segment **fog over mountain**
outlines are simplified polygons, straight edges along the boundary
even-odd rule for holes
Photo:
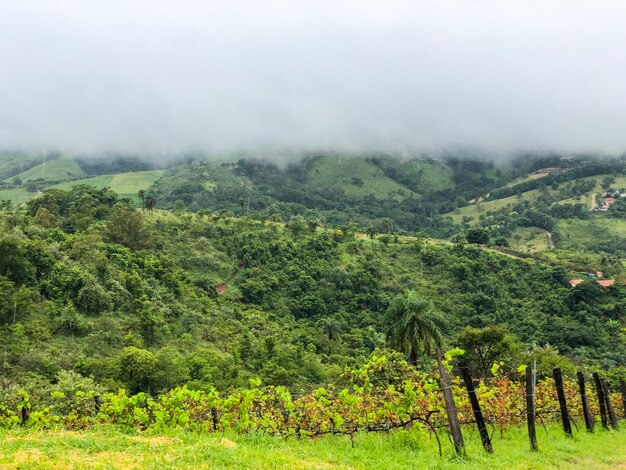
[[[430,150],[459,145],[478,147],[502,152],[524,149],[593,150],[620,152],[626,149],[626,3],[619,1],[368,1],[178,1],[150,0],[93,2],[64,0],[2,1],[0,20],[0,147],[36,151],[47,148],[88,154],[106,151],[171,154],[194,150],[221,152],[241,149]]]

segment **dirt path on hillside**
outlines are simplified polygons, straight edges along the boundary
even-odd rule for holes
[[[552,249],[555,247],[552,238],[552,234],[550,231],[546,230],[545,231],[547,237],[549,248]]]
[[[591,197],[591,202],[589,210],[591,212],[595,210],[597,206],[596,197],[596,193],[594,192]]]

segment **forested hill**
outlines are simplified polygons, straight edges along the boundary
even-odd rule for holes
[[[527,155],[508,161],[495,161],[460,153],[428,156],[350,155],[334,154],[302,155],[283,164],[267,159],[230,155],[219,161],[198,157],[168,163],[158,170],[145,159],[117,157],[113,159],[95,160],[74,159],[60,155],[48,155],[46,161],[0,153],[0,203],[0,210],[23,204],[43,191],[54,189],[68,190],[81,183],[99,189],[108,187],[138,204],[149,200],[159,208],[209,213],[220,211],[236,216],[249,215],[259,220],[288,221],[294,217],[336,228],[353,227],[363,232],[412,234],[419,232],[441,239],[463,236],[472,226],[484,229],[492,243],[524,253],[544,252],[554,247],[581,253],[591,252],[604,257],[604,264],[617,265],[616,260],[626,258],[626,159],[622,157],[605,157],[549,155]]]
[[[93,377],[104,387],[115,391],[118,387],[153,392],[185,383],[197,388],[213,385],[223,389],[246,384],[251,377],[260,377],[264,382],[306,388],[340,381],[345,366],[358,367],[377,349],[387,347],[385,313],[392,298],[409,290],[431,300],[447,321],[446,345],[466,348],[468,360],[479,360],[478,347],[486,343],[495,345],[488,360],[503,360],[515,367],[532,353],[547,370],[558,362],[566,371],[570,361],[592,367],[622,367],[626,358],[624,335],[626,288],[618,283],[608,289],[591,280],[571,289],[570,274],[564,268],[508,256],[460,240],[456,243],[440,242],[426,238],[356,233],[347,226],[343,231],[321,227],[317,222],[295,218],[286,223],[256,220],[253,214],[236,218],[224,212],[144,211],[109,190],[77,185],[72,191],[52,190],[30,201],[25,207],[0,214],[0,332],[2,339],[2,377],[31,389],[43,389],[65,369]]]

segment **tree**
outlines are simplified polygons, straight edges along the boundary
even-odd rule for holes
[[[471,370],[478,371],[484,379],[489,376],[491,367],[495,361],[504,360],[513,356],[519,348],[514,336],[510,334],[506,328],[498,325],[499,326],[490,326],[483,328],[477,328],[467,327],[459,333],[455,343],[457,346],[465,351],[463,358],[465,363],[469,366]]]
[[[286,225],[287,227],[292,233],[294,237],[298,237],[307,229],[307,225],[305,219],[300,215],[294,215],[289,221]]]
[[[141,213],[132,209],[123,207],[119,207],[113,213],[107,225],[108,233],[109,237],[112,242],[124,245],[131,249],[136,249],[140,248],[144,241],[144,221]]]
[[[444,362],[444,355],[442,347],[442,332],[444,328],[444,319],[434,310],[431,301],[420,298],[412,290],[405,295],[396,297],[391,303],[387,311],[387,315],[390,322],[388,333],[391,345],[407,354],[411,363],[415,364],[418,351],[423,350],[428,356],[435,347],[438,369],[441,379],[441,386],[455,449],[458,454],[464,454],[464,444],[455,404],[451,389],[451,382],[447,366]]]
[[[606,191],[610,190],[612,185],[616,182],[616,178],[613,176],[607,176],[602,179],[602,185],[601,183],[602,188]]]
[[[472,227],[467,232],[466,238],[469,243],[481,245],[488,243],[490,238],[489,232],[486,228],[478,227]]]
[[[174,206],[174,211],[178,213],[182,213],[185,209],[185,204],[183,200],[179,199],[175,201]]]
[[[105,289],[94,279],[89,279],[78,293],[76,301],[76,306],[83,312],[94,314],[99,314],[111,308],[112,306],[111,294]]]
[[[387,233],[387,234],[391,233],[394,229],[395,224],[394,223],[390,218],[385,218],[381,219],[379,224],[381,231],[383,231]]]
[[[129,387],[131,393],[145,392],[149,392],[153,383],[153,377],[156,371],[158,363],[157,359],[150,351],[131,346],[124,348],[120,361],[122,379]]]
[[[328,355],[331,351],[331,345],[339,340],[342,327],[340,323],[334,318],[330,317],[320,319],[319,323],[322,333],[328,342]]]
[[[11,237],[0,238],[0,275],[5,276],[10,280],[20,284],[25,283],[34,278],[35,270],[27,257],[27,250],[23,248],[18,239]]]
[[[139,190],[138,192],[138,196],[140,199],[142,203],[142,209],[145,210],[146,208],[146,191],[144,190]]]
[[[401,295],[393,299],[386,313],[389,326],[388,333],[388,338],[392,347],[406,354],[410,363],[414,365],[417,363],[417,358],[421,350],[429,356],[435,348],[439,348],[442,342],[442,332],[444,328],[444,319],[434,311],[431,301],[420,298],[414,291],[410,291],[405,295]]]

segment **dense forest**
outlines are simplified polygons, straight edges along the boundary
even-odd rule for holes
[[[3,388],[15,384],[37,393],[69,371],[92,377],[105,389],[156,392],[185,384],[194,389],[244,387],[255,376],[265,383],[304,389],[344,380],[344,369],[362,366],[374,352],[388,348],[389,307],[393,300],[410,292],[431,302],[445,320],[445,347],[461,347],[476,372],[486,376],[494,361],[505,361],[511,368],[537,357],[540,371],[547,374],[556,364],[570,373],[575,365],[608,369],[624,368],[626,355],[624,330],[626,288],[618,283],[606,289],[592,280],[570,288],[571,267],[504,254],[486,246],[478,227],[449,242],[432,239],[423,232],[411,237],[395,234],[393,226],[383,232],[360,233],[355,223],[332,229],[313,218],[294,216],[284,222],[250,213],[234,216],[229,210],[192,212],[181,206],[171,211],[140,207],[108,190],[78,184],[70,191],[50,189],[18,209],[0,212],[0,320]],[[622,266],[607,264],[606,275],[616,274]]]

